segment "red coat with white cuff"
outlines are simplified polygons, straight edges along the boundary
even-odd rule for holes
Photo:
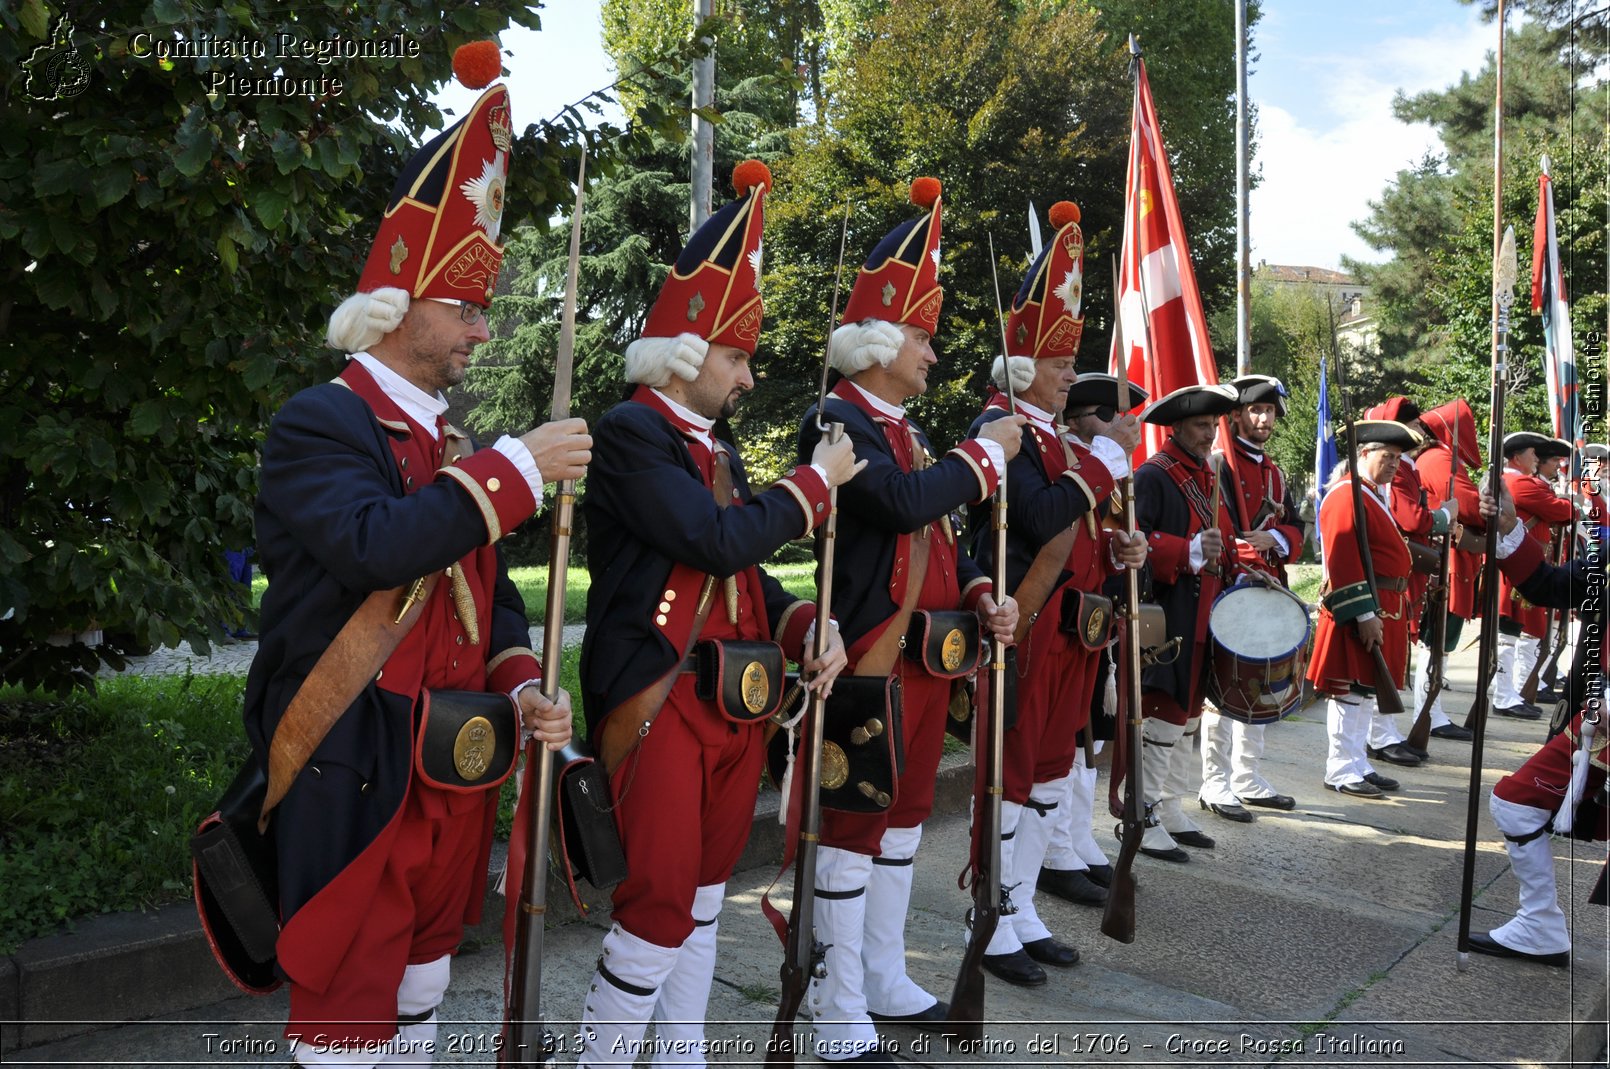
[[[1308,676],[1319,693],[1345,694],[1355,682],[1372,687],[1375,679],[1374,660],[1359,639],[1353,621],[1372,611],[1383,623],[1383,652],[1396,685],[1401,689],[1407,665],[1408,642],[1407,579],[1411,569],[1410,552],[1405,539],[1386,503],[1366,480],[1360,496],[1377,593],[1372,598],[1355,534],[1355,515],[1349,477],[1345,475],[1325,495],[1319,513],[1327,594],[1323,597]]]

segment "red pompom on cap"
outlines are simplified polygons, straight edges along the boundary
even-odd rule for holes
[[[936,177],[924,176],[913,180],[910,191],[910,200],[914,205],[924,208],[931,208],[940,197],[941,189],[941,183]]]
[[[759,186],[764,194],[772,189],[772,175],[767,165],[757,159],[746,159],[735,166],[732,176],[733,187],[739,196],[747,195],[751,190]]]
[[[459,82],[470,89],[483,89],[502,74],[502,54],[497,42],[490,40],[469,42],[455,50],[452,62],[452,69]]]
[[[1078,223],[1081,219],[1081,213],[1079,207],[1071,201],[1058,201],[1051,206],[1048,213],[1050,222],[1053,228],[1059,230],[1071,223]]]

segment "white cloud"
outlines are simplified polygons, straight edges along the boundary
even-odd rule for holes
[[[1369,261],[1382,259],[1354,234],[1349,223],[1367,217],[1369,200],[1377,199],[1399,170],[1417,163],[1428,150],[1440,151],[1440,141],[1428,124],[1406,125],[1393,116],[1390,104],[1399,90],[1412,94],[1457,83],[1462,72],[1480,70],[1496,40],[1496,30],[1471,9],[1461,21],[1447,21],[1414,35],[1387,36],[1374,41],[1355,24],[1334,39],[1348,50],[1299,55],[1284,50],[1277,59],[1280,66],[1300,66],[1300,77],[1275,68],[1276,58],[1266,53],[1259,70],[1272,75],[1265,84],[1301,87],[1296,99],[1277,91],[1263,98],[1255,72],[1250,93],[1259,106],[1259,145],[1253,166],[1261,168],[1262,183],[1251,192],[1252,261],[1338,268],[1342,254]]]

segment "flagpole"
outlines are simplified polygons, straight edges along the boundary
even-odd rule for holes
[[[692,118],[693,149],[691,166],[690,215],[690,234],[695,232],[710,216],[712,203],[714,130],[711,122],[699,113],[713,105],[715,54],[713,43],[708,54],[695,60],[693,66],[692,104],[694,111]],[[712,13],[712,0],[694,0],[696,31]]]
[[[1251,373],[1250,330],[1249,182],[1248,178],[1249,132],[1247,90],[1247,40],[1246,0],[1236,0],[1235,9],[1237,90],[1236,95],[1236,131],[1237,293],[1237,374],[1242,377]]]

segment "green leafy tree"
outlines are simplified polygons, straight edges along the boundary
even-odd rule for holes
[[[8,105],[0,124],[0,410],[0,681],[61,688],[90,683],[101,660],[121,663],[117,646],[55,645],[52,637],[101,627],[137,646],[206,641],[243,622],[244,601],[223,567],[223,551],[250,545],[257,446],[269,416],[288,394],[339,369],[321,343],[325,316],[355,283],[395,175],[424,134],[448,123],[428,97],[447,75],[452,48],[517,23],[537,27],[537,11],[511,0],[451,9],[403,0],[364,6],[321,0],[289,6],[256,1],[213,7],[173,0],[104,4],[64,24],[51,4],[30,0],[0,9],[0,79]],[[521,134],[508,195],[513,225],[525,213],[543,221],[568,194],[575,144],[586,135],[605,165],[622,132],[605,127],[583,135],[584,103]],[[336,59],[280,50],[278,42],[389,41],[396,26],[407,26],[401,58]],[[261,42],[262,52],[224,58],[163,59],[152,44],[203,40]],[[42,79],[53,65],[88,75],[65,86]],[[672,104],[639,122],[671,116]]]

